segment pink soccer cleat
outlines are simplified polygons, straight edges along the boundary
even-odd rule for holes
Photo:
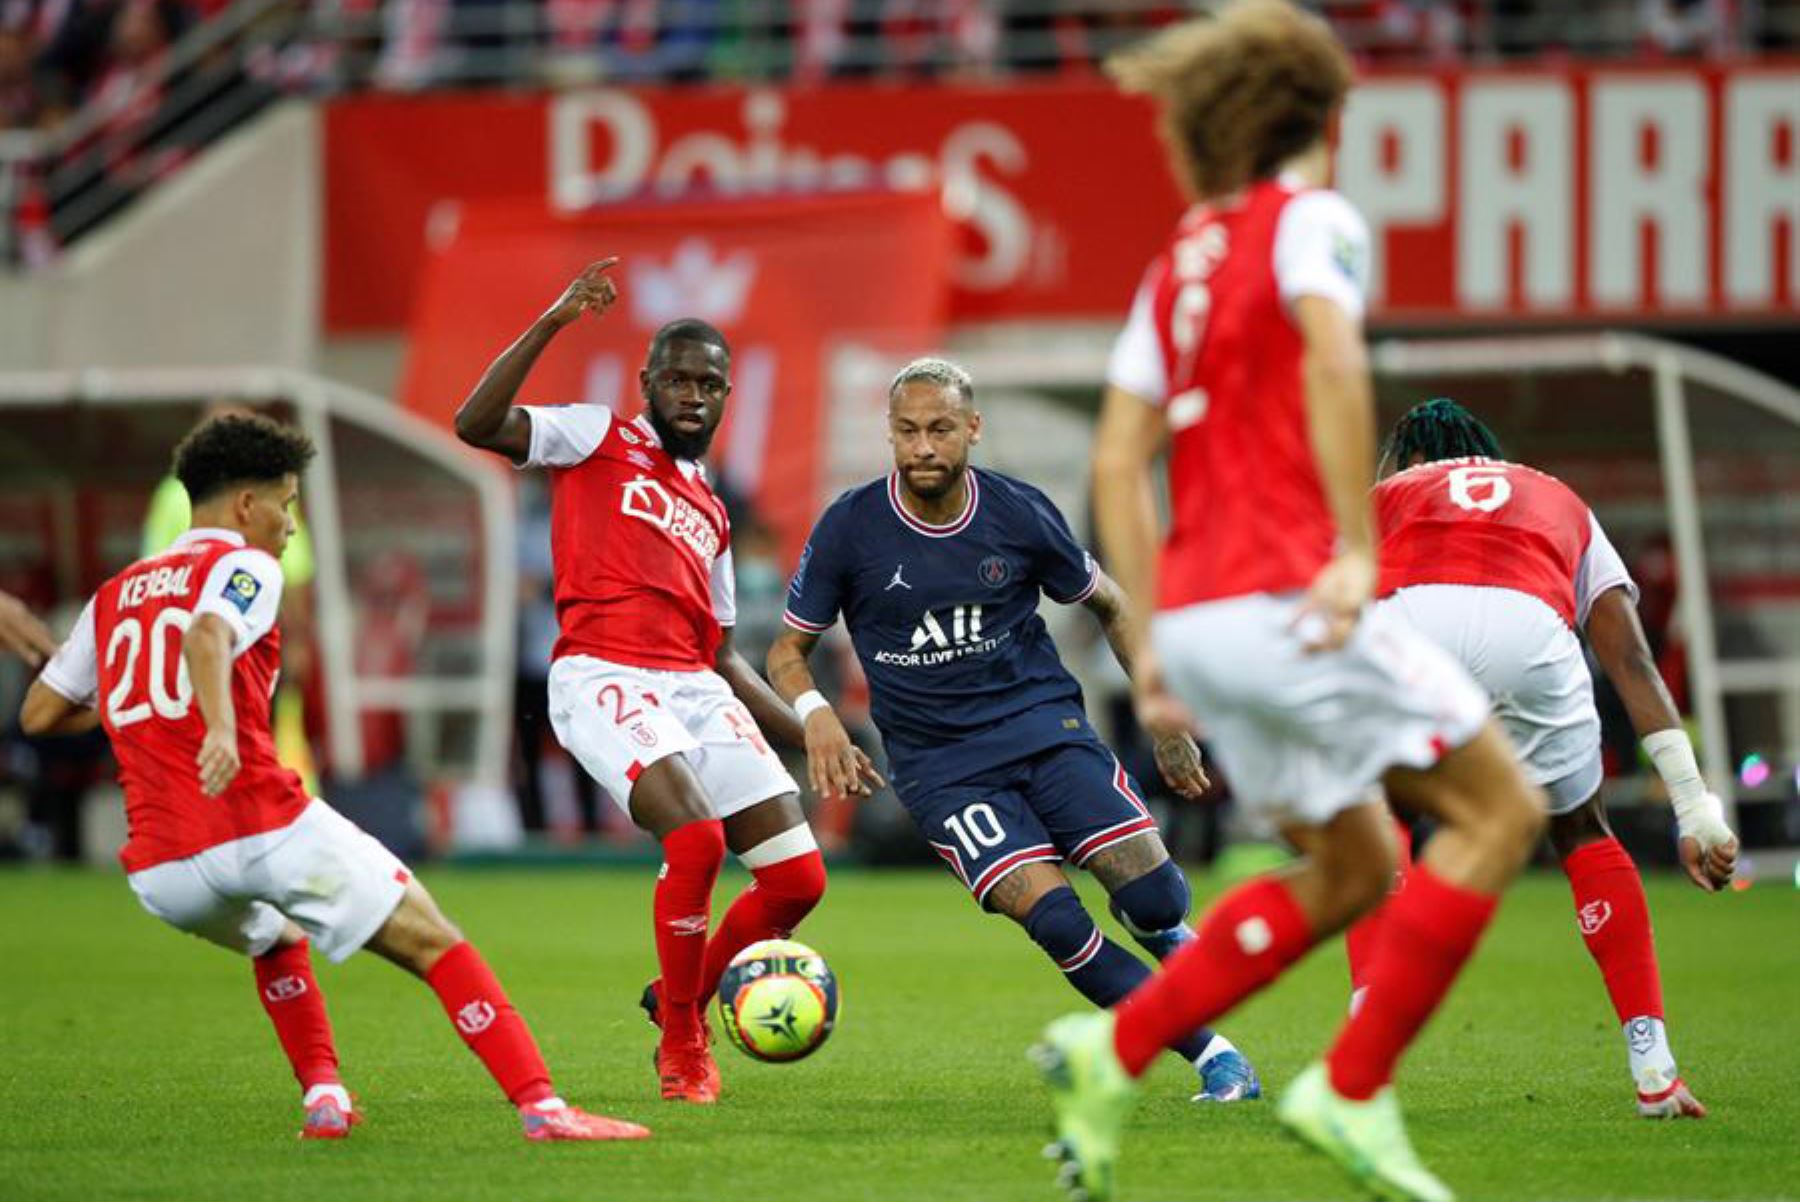
[[[565,1105],[552,1108],[533,1106],[520,1107],[520,1114],[525,1139],[534,1142],[637,1140],[648,1138],[651,1133],[647,1128],[630,1122],[588,1113],[572,1106]]]

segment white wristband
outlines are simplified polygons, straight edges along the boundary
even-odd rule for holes
[[[826,698],[815,688],[802,694],[793,701],[792,706],[799,720],[804,724],[811,714],[822,708],[829,708],[830,704]]]

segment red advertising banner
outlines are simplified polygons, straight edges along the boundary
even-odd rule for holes
[[[587,263],[616,254],[620,302],[602,318],[581,320],[565,330],[538,362],[519,400],[525,403],[601,402],[630,417],[642,407],[637,377],[651,333],[671,319],[694,316],[718,326],[732,344],[734,390],[710,459],[728,483],[750,498],[795,554],[817,509],[826,356],[840,338],[910,353],[942,341],[951,246],[950,229],[935,198],[923,192],[611,207],[583,215],[551,216],[537,204],[492,202],[440,210],[421,274],[401,393],[405,405],[445,426],[489,362],[551,303]]]
[[[518,198],[549,212],[584,212],[630,199],[703,190],[734,196],[865,187],[936,187],[957,230],[950,303],[955,320],[1122,314],[1143,264],[1161,243],[1180,206],[1145,104],[1094,80],[994,85],[846,85],[804,90],[580,90],[541,96],[349,97],[326,110],[326,325],[338,332],[400,327],[409,311],[432,208],[446,199]],[[1376,319],[1393,322],[1768,319],[1792,314],[1800,294],[1800,62],[1373,75],[1357,89],[1341,126],[1339,184],[1368,217],[1377,240]]]

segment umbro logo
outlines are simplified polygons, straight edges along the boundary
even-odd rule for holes
[[[913,587],[903,579],[903,564],[897,564],[892,578],[885,587],[884,591],[889,591],[897,587],[905,588],[910,591]]]
[[[703,913],[670,920],[664,924],[672,934],[680,936],[705,936],[709,926],[709,916]]]

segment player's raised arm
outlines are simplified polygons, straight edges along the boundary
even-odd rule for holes
[[[1648,755],[1667,788],[1678,823],[1679,855],[1684,869],[1696,885],[1711,893],[1732,879],[1740,843],[1724,821],[1722,801],[1707,790],[1678,711],[1657,667],[1641,626],[1632,594],[1627,587],[1612,587],[1604,591],[1591,603],[1585,628],[1595,658],[1619,694]]]
[[[505,455],[515,462],[523,462],[530,453],[531,424],[529,416],[513,408],[513,400],[540,354],[560,331],[586,311],[601,317],[617,298],[617,288],[606,272],[619,262],[615,256],[590,264],[565,290],[558,300],[491,364],[455,416],[456,435],[466,444]]]
[[[803,744],[807,753],[809,784],[820,797],[862,796],[886,784],[865,752],[855,746],[840,719],[819,690],[807,664],[819,635],[790,628],[781,631],[772,644],[766,662],[769,680],[776,694],[792,708],[803,728]]]
[[[1316,576],[1306,598],[1297,630],[1308,644],[1324,650],[1344,645],[1372,594],[1377,576],[1371,491],[1374,481],[1375,447],[1373,394],[1360,322],[1336,300],[1313,294],[1296,298],[1292,311],[1305,345],[1302,369],[1308,432],[1322,489],[1338,534],[1338,552]]]

